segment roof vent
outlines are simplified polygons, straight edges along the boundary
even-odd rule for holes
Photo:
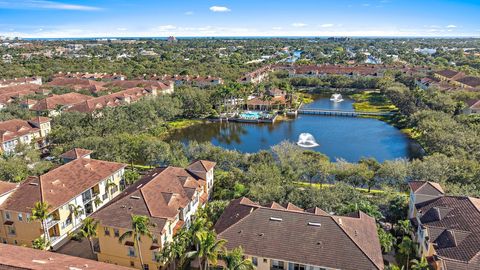
[[[270,220],[273,221],[279,221],[280,222],[284,220],[282,218],[270,217]]]
[[[321,227],[321,223],[312,222],[308,222],[309,227],[310,226]]]
[[[138,196],[132,196],[130,198],[132,199],[136,199],[137,200],[141,198]]]
[[[29,185],[36,186],[38,186],[38,183],[32,182],[30,183],[29,184]]]

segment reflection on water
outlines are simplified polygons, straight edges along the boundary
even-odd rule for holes
[[[272,124],[226,123],[208,123],[197,125],[177,131],[171,136],[169,140],[178,140],[184,142],[195,140],[199,142],[205,142],[209,141],[218,146],[250,153],[269,148],[285,140],[296,143],[301,133],[310,133],[315,139],[319,146],[311,149],[324,153],[332,159],[341,158],[351,161],[357,161],[362,157],[374,157],[380,161],[388,160],[397,158],[412,157],[413,153],[411,149],[412,143],[406,136],[397,129],[379,120],[360,118],[301,115],[292,121],[283,121]],[[312,108],[324,108],[347,109],[352,108],[352,101],[347,99],[343,102],[335,104],[329,100],[322,99],[308,105]]]

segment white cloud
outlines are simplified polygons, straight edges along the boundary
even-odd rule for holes
[[[45,9],[66,10],[89,11],[101,10],[101,8],[92,6],[82,5],[70,4],[59,2],[52,1],[36,0],[17,0],[15,1],[7,0],[5,1],[0,1],[0,8],[13,9]]]
[[[446,28],[457,28],[457,26],[452,24],[451,25],[447,25]]]
[[[334,25],[335,24],[327,23],[329,24],[324,24],[320,25],[320,27],[325,28],[333,27]]]
[[[116,30],[121,31],[125,31],[129,30],[126,28],[119,27],[121,28],[117,28]]]
[[[232,10],[228,8],[229,7],[221,6],[213,6],[209,8],[212,12],[229,12]]]
[[[186,11],[184,14],[188,16],[192,15],[195,13],[192,11]]]
[[[295,27],[303,27],[307,26],[307,24],[300,22],[296,22],[298,23],[293,23],[292,26]]]
[[[272,27],[272,30],[281,30],[284,28],[280,27]]]
[[[177,27],[173,25],[162,25],[157,27],[158,31],[168,31],[176,29]]]

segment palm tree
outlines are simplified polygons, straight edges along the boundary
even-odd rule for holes
[[[109,179],[109,181],[108,179],[105,186],[105,190],[107,193],[107,195],[110,201],[111,198],[111,189],[118,186],[116,184],[113,180]]]
[[[222,260],[224,261],[226,265],[226,269],[224,270],[253,270],[256,268],[255,267],[250,259],[244,259],[244,255],[242,247],[239,247],[235,248],[231,251],[225,251],[223,255],[221,255]]]
[[[34,204],[34,208],[32,210],[32,214],[30,218],[33,221],[40,221],[42,224],[44,235],[46,242],[49,242],[50,238],[48,231],[47,224],[47,220],[50,216],[49,211],[50,206],[48,203],[39,201]]]
[[[409,259],[412,252],[415,248],[414,243],[408,236],[404,236],[401,243],[398,245],[398,249],[399,253],[406,257],[406,269],[408,270],[409,268],[409,264],[410,260]]]
[[[98,221],[97,221],[90,217],[86,217],[88,218],[84,219],[81,227],[77,233],[78,238],[82,239],[85,238],[89,241],[92,253],[94,253],[94,251],[93,238],[97,237],[97,233]]]
[[[140,245],[142,236],[146,236],[151,239],[154,238],[151,231],[151,227],[155,226],[150,220],[147,216],[132,215],[131,217],[132,225],[132,229],[122,234],[119,239],[119,243],[123,243],[125,239],[132,237],[134,241],[134,245],[137,249],[139,257],[140,262],[143,268],[144,262],[143,264],[143,259]]]
[[[410,221],[408,219],[406,220],[400,220],[398,221],[396,226],[395,227],[396,230],[402,237],[409,234],[411,231]]]
[[[45,250],[49,245],[50,247],[50,242],[45,239],[45,237],[41,236],[32,241],[32,246],[34,249]]]
[[[170,262],[173,264],[173,269],[177,269],[177,259],[179,263],[179,268],[182,268],[183,264],[183,259],[184,261],[186,251],[189,244],[188,240],[188,232],[183,227],[174,237],[172,242],[166,243],[160,254],[156,258],[160,263],[166,264]]]
[[[428,262],[425,257],[423,257],[419,260],[415,259],[411,260],[412,266],[411,270],[427,270],[429,269],[429,265]]]
[[[196,234],[197,239],[197,243],[198,249],[187,253],[187,258],[197,258],[201,261],[199,263],[200,267],[200,270],[209,270],[209,264],[216,265],[220,254],[226,242],[227,241],[223,239],[217,240],[216,233],[210,230],[204,230]]]
[[[84,212],[83,208],[79,205],[71,204],[69,204],[70,215],[73,221],[73,224],[75,228],[76,226],[76,222],[77,218],[83,214]]]

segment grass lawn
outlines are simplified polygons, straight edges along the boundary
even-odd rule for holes
[[[200,120],[186,119],[182,119],[180,120],[172,121],[168,123],[168,126],[170,130],[176,129],[180,129],[184,128],[198,124],[202,123],[204,121]]]
[[[313,187],[320,188],[328,188],[333,186],[333,184],[326,184],[312,183],[312,184],[304,182],[294,182],[297,184],[301,186],[308,186],[312,185]],[[382,190],[371,189],[370,193],[368,194],[383,194],[386,192]],[[362,192],[368,193],[368,189],[366,188],[360,188],[356,187],[355,189]]]
[[[364,112],[390,112],[398,110],[384,95],[378,92],[374,91],[366,91],[359,93],[351,95],[351,96],[355,101],[353,105],[355,111]]]

